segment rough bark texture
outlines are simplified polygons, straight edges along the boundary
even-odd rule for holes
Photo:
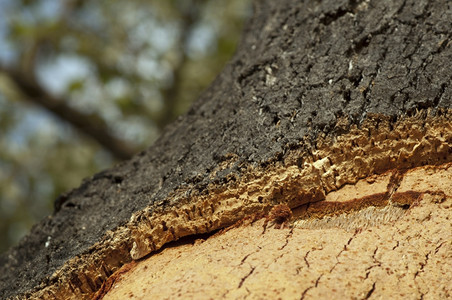
[[[54,214],[35,226],[30,233],[19,245],[0,257],[0,298],[90,298],[110,275],[124,264],[142,257],[181,237],[209,232],[226,227],[250,215],[269,211],[274,204],[283,203],[292,208],[325,200],[328,194],[348,184],[354,184],[363,178],[395,169],[401,170],[424,165],[437,165],[452,162],[452,38],[452,10],[450,1],[408,1],[256,1],[254,17],[250,21],[235,57],[186,115],[169,127],[155,145],[129,161],[86,180],[81,186],[56,200]]]
[[[294,210],[295,219],[302,218],[289,227],[277,230],[270,221],[266,227],[263,220],[252,223],[250,218],[240,226],[205,238],[192,239],[167,247],[158,253],[136,263],[127,264],[109,280],[97,294],[98,299],[280,299],[449,299],[452,295],[452,243],[452,228],[450,211],[452,203],[452,163],[441,166],[418,167],[401,174],[395,171],[361,180],[355,185],[350,185],[329,194],[321,203],[323,208],[343,206],[349,208],[340,213],[325,210],[317,211],[317,218],[307,217],[306,212],[317,210],[313,204]],[[355,204],[359,202],[369,205],[369,199],[374,199],[373,205],[357,210]],[[381,194],[391,193],[390,202],[382,200]],[[394,184],[398,185],[397,191],[392,191]]]

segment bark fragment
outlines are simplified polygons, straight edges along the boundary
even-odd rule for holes
[[[406,170],[426,165],[437,166],[452,162],[452,77],[451,8],[447,0],[418,2],[413,0],[379,1],[259,1],[235,57],[186,115],[169,127],[153,147],[116,167],[93,176],[78,188],[57,199],[55,213],[36,225],[20,245],[0,257],[0,298],[90,298],[108,277],[126,263],[139,259],[182,237],[215,231],[252,215],[266,213],[275,205],[284,204],[311,217],[313,226],[322,218],[339,218],[338,212],[380,216],[368,224],[390,218],[430,193],[415,198],[411,192],[401,190],[402,183],[398,179]],[[367,197],[357,197],[324,206],[333,192],[366,178],[370,182],[382,174],[390,174],[390,180],[377,189],[387,188],[380,194]],[[306,254],[312,269],[320,254],[316,246],[301,253],[304,266]],[[328,282],[331,274],[315,273],[313,277],[303,277],[309,284]],[[362,295],[375,294],[379,289],[378,283],[369,281]],[[344,217],[343,227],[354,227],[354,221]],[[345,232],[342,246],[351,238]],[[396,250],[402,247],[401,242],[390,246]],[[305,295],[310,295],[319,289],[311,288]],[[442,196],[431,194],[438,203]],[[251,276],[241,287],[248,286]],[[419,219],[428,221],[429,214]]]
[[[452,276],[449,271],[452,266],[452,228],[450,223],[452,199],[452,189],[449,183],[452,175],[452,164],[421,167],[408,170],[401,175],[400,189],[402,193],[409,191],[422,195],[409,201],[409,207],[403,207],[392,201],[378,207],[372,205],[357,211],[353,209],[333,216],[329,215],[321,216],[305,221],[296,216],[291,229],[277,229],[269,226],[263,234],[264,219],[211,236],[201,243],[194,244],[188,239],[185,243],[165,248],[160,252],[137,263],[134,269],[123,275],[123,279],[102,299],[140,299],[145,296],[149,297],[197,299],[202,298],[227,299],[278,299],[328,299],[332,297],[344,299],[358,298],[425,299],[448,299],[451,295],[450,283]],[[374,184],[368,184],[365,179],[352,186],[345,187],[327,196],[326,202],[365,196],[373,193]],[[387,182],[387,174],[381,174],[371,180]]]

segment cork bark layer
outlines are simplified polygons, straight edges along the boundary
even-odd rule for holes
[[[31,298],[60,299],[78,299],[91,297],[114,272],[125,263],[150,255],[166,244],[186,236],[195,236],[225,228],[244,219],[264,217],[274,205],[283,204],[293,209],[296,227],[311,228],[341,227],[346,229],[357,228],[358,223],[364,227],[381,219],[395,220],[420,197],[421,191],[399,188],[406,171],[417,166],[447,164],[442,167],[447,170],[441,185],[451,184],[450,163],[452,159],[452,124],[451,113],[441,116],[423,118],[422,114],[392,123],[376,116],[366,122],[359,128],[353,128],[347,133],[330,140],[326,138],[318,140],[311,155],[295,150],[288,152],[284,158],[265,167],[253,168],[249,166],[240,178],[232,179],[225,183],[208,186],[205,193],[194,193],[187,197],[185,189],[175,191],[168,200],[174,202],[170,208],[145,209],[132,215],[128,223],[108,233],[101,242],[94,245],[88,253],[69,260],[64,267],[50,277],[51,284],[32,294]],[[226,161],[215,171],[220,172],[236,161],[232,156],[230,161]],[[360,195],[362,189],[369,191],[366,195]],[[434,191],[425,189],[421,190],[436,195]],[[360,189],[363,184],[363,177],[368,186]],[[367,219],[360,217],[367,214]],[[357,195],[351,198],[354,191]]]
[[[249,220],[236,227],[216,233],[212,236],[187,239],[182,242],[170,244],[161,251],[140,261],[125,265],[96,295],[96,299],[142,299],[146,298],[185,299],[198,299],[203,298],[224,299],[329,299],[333,297],[343,299],[389,298],[394,299],[449,299],[452,295],[451,281],[452,255],[452,226],[450,222],[452,199],[452,163],[414,168],[401,173],[397,170],[366,178],[328,194],[324,202],[317,202],[328,210],[318,211],[311,205],[302,206],[295,211],[290,225],[281,229],[263,220]],[[335,209],[339,203],[349,203],[340,211]],[[387,200],[380,197],[381,193],[390,195]],[[353,203],[362,203],[358,211]],[[372,203],[365,199],[373,199]]]
[[[19,245],[0,256],[0,298],[90,298],[115,271],[125,264],[152,254],[167,243],[186,236],[208,233],[231,225],[254,214],[267,214],[275,204],[287,205],[306,219],[331,216],[346,211],[385,206],[391,194],[387,192],[354,202],[341,202],[325,205],[328,195],[360,180],[396,169],[402,174],[406,169],[427,165],[440,165],[451,162],[452,58],[452,9],[448,1],[315,1],[256,1],[253,16],[249,22],[235,56],[185,116],[170,126],[153,146],[128,161],[85,180],[80,187],[56,199],[54,213],[35,226]],[[397,173],[390,174],[390,182],[397,182]],[[398,195],[400,204],[411,196]]]

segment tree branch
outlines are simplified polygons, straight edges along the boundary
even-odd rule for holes
[[[23,94],[26,100],[45,108],[61,119],[69,123],[79,130],[99,143],[108,151],[112,153],[115,157],[121,160],[129,159],[137,151],[119,139],[112,134],[104,120],[93,114],[85,114],[77,110],[72,108],[62,99],[54,96],[49,93],[41,86],[37,82],[35,78],[16,69],[4,67],[0,66],[0,71],[6,74],[15,84]]]
[[[173,84],[168,88],[163,90],[162,94],[164,101],[164,106],[162,112],[157,116],[156,120],[157,126],[161,129],[177,117],[176,110],[179,98],[178,97],[182,88],[182,79],[184,70],[189,61],[185,48],[188,43],[193,26],[200,16],[200,9],[202,1],[194,1],[193,5],[189,11],[181,11],[180,21],[182,21],[181,30],[177,44],[178,51],[180,52],[181,56],[177,63],[173,69]]]

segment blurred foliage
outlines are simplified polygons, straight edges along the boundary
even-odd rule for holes
[[[52,212],[53,202],[57,195],[79,185],[82,179],[114,164],[116,159],[111,150],[79,131],[69,122],[40,106],[32,96],[33,92],[15,83],[10,71],[19,71],[22,76],[34,78],[39,86],[50,95],[55,95],[69,109],[82,112],[86,118],[100,119],[107,125],[108,133],[137,151],[150,145],[158,136],[164,126],[183,113],[220,71],[235,49],[244,21],[251,11],[249,1],[235,0],[114,0],[60,0],[0,0],[0,252],[14,244],[30,229],[31,225]]]

